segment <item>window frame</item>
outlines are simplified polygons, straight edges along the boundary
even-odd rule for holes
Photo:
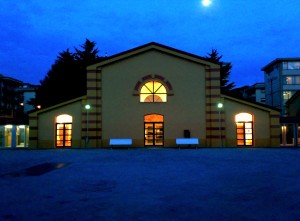
[[[139,97],[140,103],[164,103],[168,102],[168,91],[166,85],[162,82],[156,79],[150,79],[152,80],[145,81],[141,86],[139,92]],[[156,88],[155,84],[160,84]],[[159,92],[162,88],[163,92]]]

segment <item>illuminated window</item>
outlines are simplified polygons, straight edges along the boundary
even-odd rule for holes
[[[288,62],[283,62],[283,69],[290,70],[295,70],[300,69],[300,61],[290,61]]]
[[[286,76],[285,79],[285,83],[288,84],[293,84],[292,80],[293,80],[291,76]]]
[[[68,115],[59,115],[56,119],[56,142],[55,142],[57,147],[67,147],[72,145],[72,116]]]
[[[283,91],[283,98],[285,102],[290,99],[292,95],[292,91]]]
[[[300,83],[300,76],[294,75],[296,76],[284,76],[284,79],[283,84],[288,85],[295,85],[293,84],[299,85]]]
[[[167,102],[167,91],[165,86],[161,83],[157,81],[149,81],[142,86],[140,92],[140,102]]]
[[[235,116],[235,119],[237,131],[237,145],[240,146],[252,146],[253,144],[253,117],[251,114],[245,113],[240,113]]]

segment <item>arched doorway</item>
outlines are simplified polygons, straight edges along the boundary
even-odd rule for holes
[[[235,119],[237,131],[237,145],[240,146],[253,146],[253,115],[252,115],[248,113],[242,113],[235,115]]]
[[[55,141],[56,147],[68,147],[72,146],[72,120],[73,122],[72,116],[64,114],[56,117],[56,139]]]
[[[144,145],[147,146],[163,146],[164,144],[164,117],[163,115],[155,114],[144,115]]]

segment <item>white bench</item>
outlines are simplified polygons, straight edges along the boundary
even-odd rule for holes
[[[111,138],[109,144],[111,148],[114,147],[125,147],[125,146],[129,148],[130,145],[131,147],[132,143],[132,139],[130,138],[113,138],[112,140]]]
[[[194,145],[197,147],[199,145],[199,141],[198,138],[176,138],[176,144],[180,149],[180,146],[185,145],[189,145],[187,146]]]

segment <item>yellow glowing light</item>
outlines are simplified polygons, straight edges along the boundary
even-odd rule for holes
[[[202,5],[205,7],[209,7],[207,6],[211,5],[212,1],[210,0],[202,0]]]
[[[140,92],[140,102],[167,102],[167,91],[165,87],[162,83],[155,81],[150,81],[146,83],[145,83],[141,89]]]
[[[62,115],[57,116],[56,121],[56,123],[72,123],[72,116],[64,114]]]
[[[252,115],[248,113],[239,113],[241,114],[237,114],[235,117],[235,122],[252,122],[253,120]]]
[[[164,122],[164,119],[163,115],[155,114],[151,114],[149,115],[145,115],[144,118],[144,122]]]

